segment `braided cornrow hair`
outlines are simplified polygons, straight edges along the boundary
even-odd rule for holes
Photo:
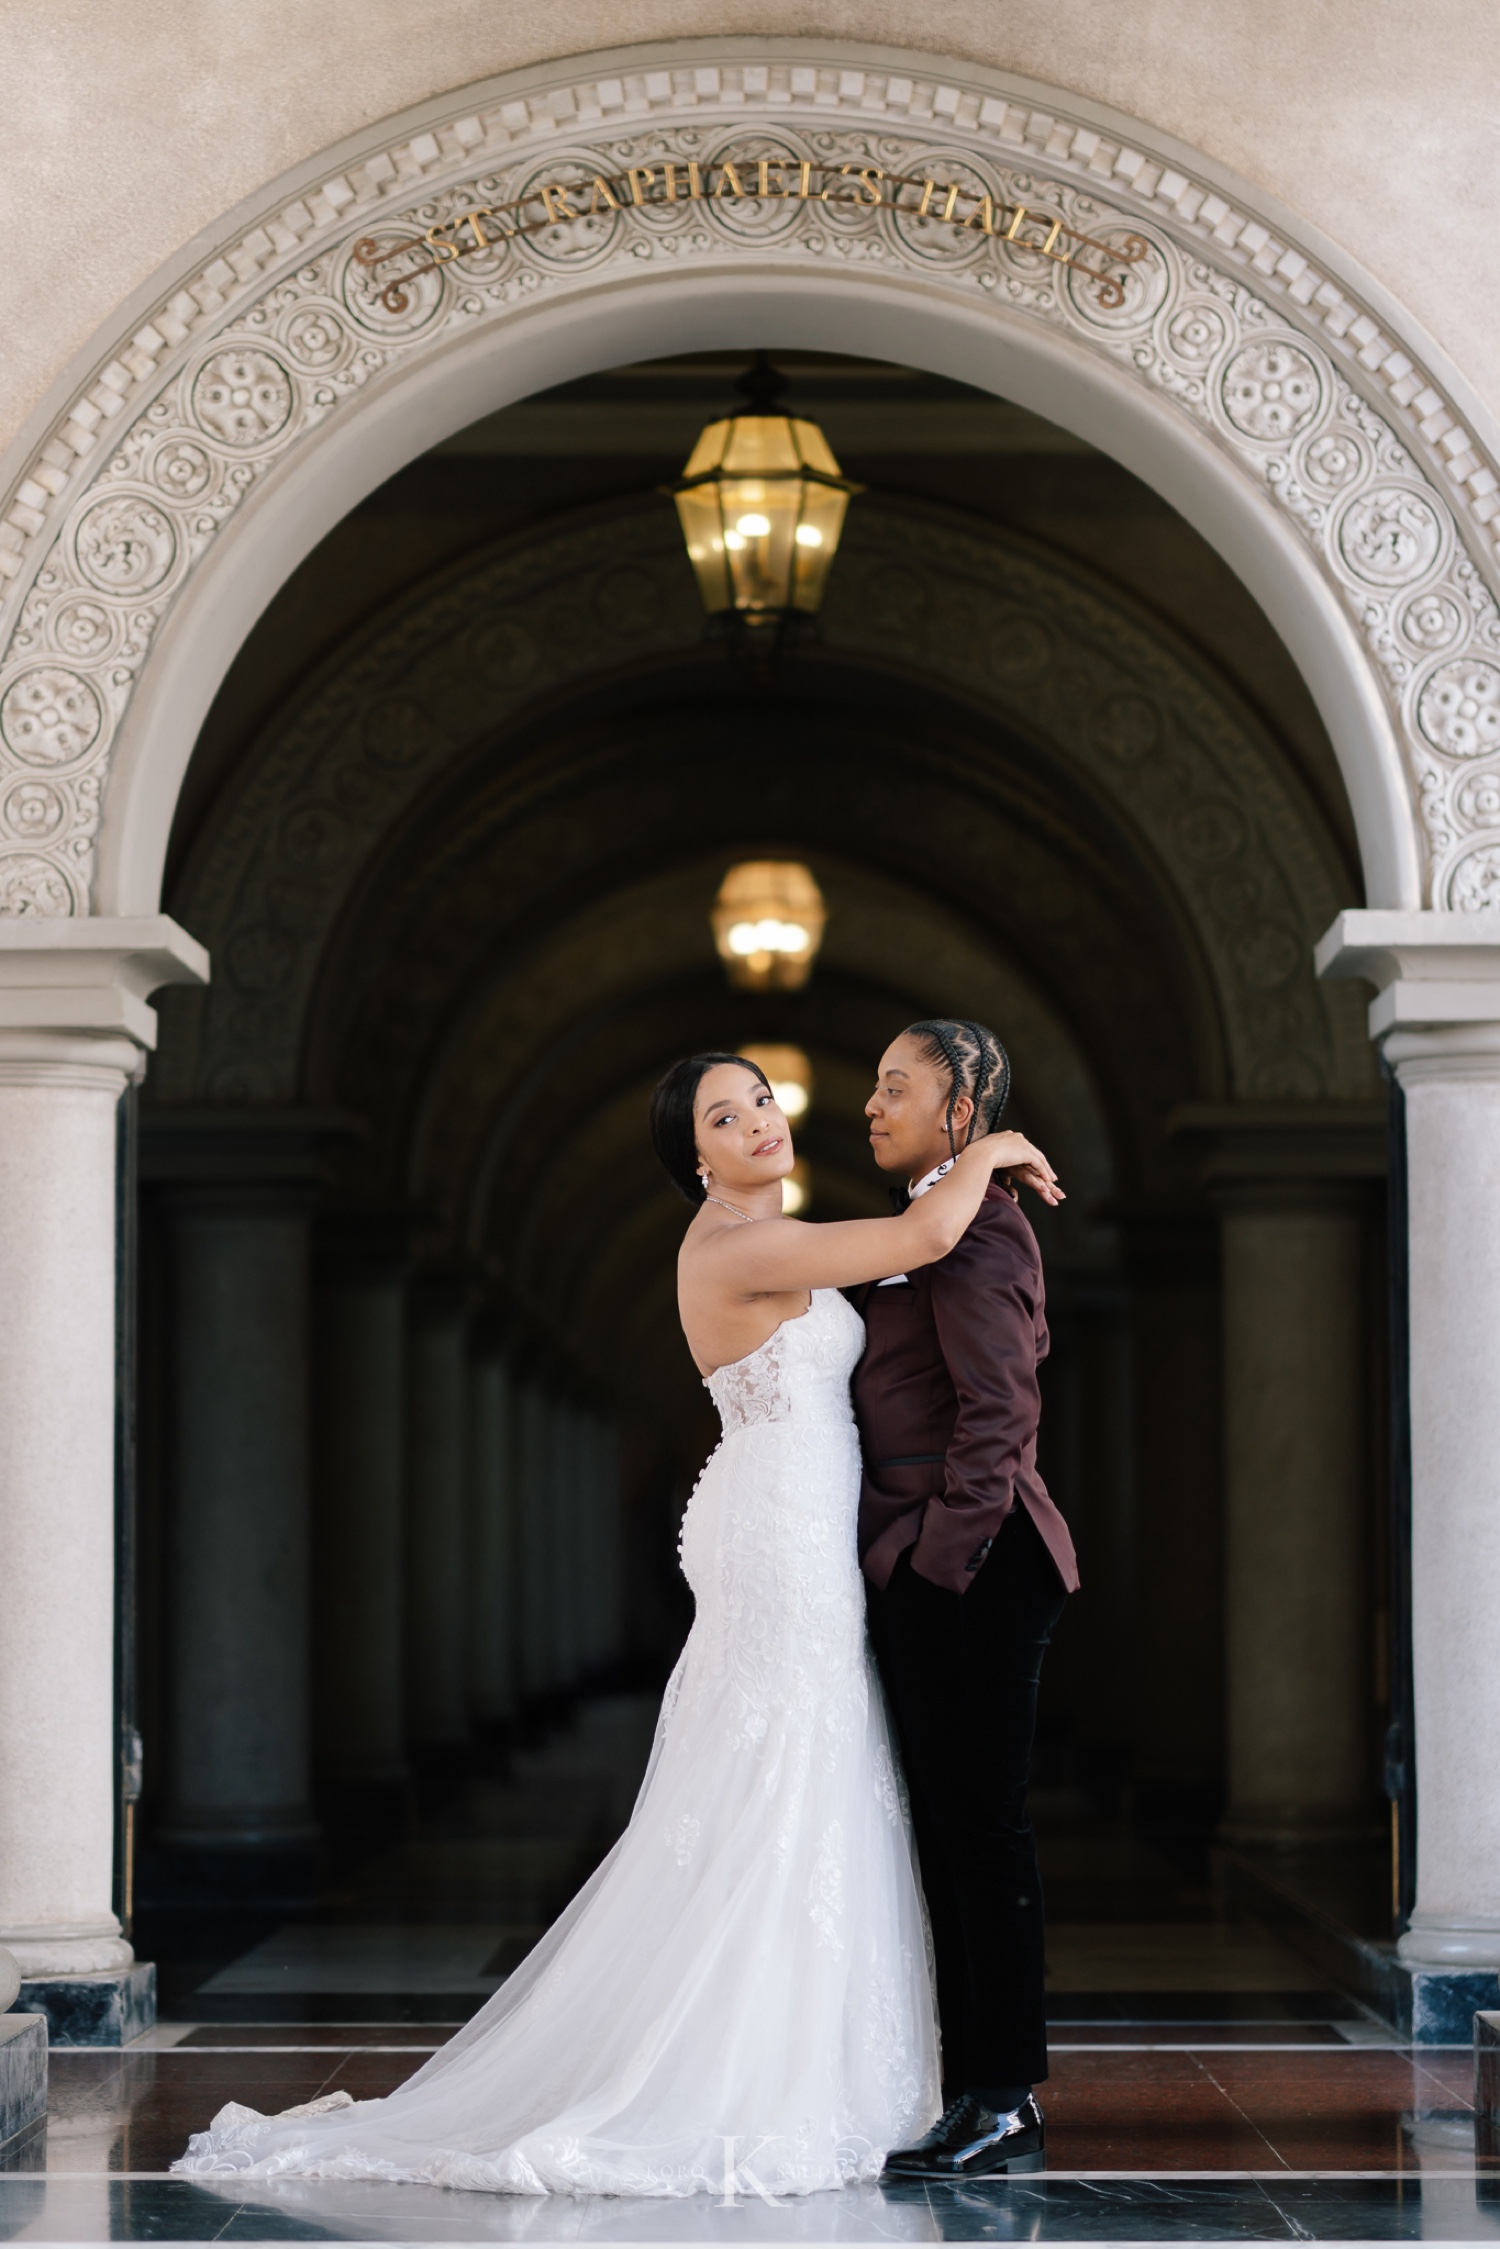
[[[1011,1065],[999,1038],[984,1025],[965,1019],[935,1019],[911,1024],[904,1035],[918,1041],[930,1060],[946,1069],[951,1080],[945,1122],[951,1153],[957,1155],[953,1117],[959,1097],[967,1092],[973,1102],[973,1112],[965,1138],[965,1145],[996,1130],[1010,1091]]]

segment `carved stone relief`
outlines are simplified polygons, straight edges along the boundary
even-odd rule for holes
[[[553,82],[405,134],[265,216],[162,301],[66,410],[7,500],[0,528],[0,913],[87,912],[101,789],[121,718],[164,615],[251,489],[295,465],[331,418],[357,414],[364,390],[460,332],[597,279],[601,272],[681,273],[770,258],[809,273],[896,270],[1009,321],[1034,321],[1064,332],[1173,403],[1281,504],[1356,623],[1399,731],[1426,850],[1431,904],[1500,909],[1496,851],[1475,784],[1500,776],[1500,619],[1493,596],[1500,480],[1438,385],[1315,260],[1186,171],[1055,109],[1042,112],[957,76],[912,76],[832,52],[735,61],[714,53],[609,78],[561,65]],[[709,163],[731,151],[961,178],[996,199],[1051,210],[1097,239],[1143,234],[1151,246],[1112,308],[1078,271],[1011,243],[901,211],[782,198],[597,210],[423,275],[387,302],[351,251],[374,228],[423,229],[536,184],[675,159]],[[52,798],[16,793],[44,767]]]
[[[368,982],[387,953],[400,964],[379,982],[379,1003],[351,1035],[367,1078],[339,1095],[372,1104],[453,1003],[464,930],[493,952],[499,924],[489,863],[464,863],[474,817],[454,818],[451,858],[390,854],[417,798],[525,719],[528,707],[653,656],[673,662],[701,648],[702,617],[669,510],[650,503],[520,539],[465,566],[370,629],[260,741],[201,841],[172,908],[212,949],[220,970],[208,992],[169,995],[170,1026],[152,1081],[161,1101],[286,1101],[309,1096],[302,1078],[309,1016],[333,931],[377,859],[388,871],[360,958]],[[863,666],[898,669],[1047,748],[1099,808],[1101,830],[1131,837],[1127,853],[1193,928],[1212,982],[1234,1091],[1251,1099],[1364,1096],[1371,1062],[1356,997],[1313,980],[1310,944],[1346,896],[1315,812],[1254,723],[1165,640],[1070,569],[936,512],[865,504],[852,520],[824,621],[824,647]],[[1133,966],[1089,899],[1109,885],[1109,852],[1063,830],[1014,869],[993,859],[1001,774],[938,744],[924,744],[924,822],[935,868],[980,901],[998,885],[1106,1008]],[[604,831],[648,834],[670,822],[683,778],[607,747],[592,754],[596,770],[537,759],[503,771],[503,791],[485,817],[525,837],[521,860],[563,883]],[[900,789],[872,773],[849,804],[845,849],[904,835]],[[441,936],[414,937],[412,887],[443,899]],[[1078,897],[1068,855],[1092,872]]]

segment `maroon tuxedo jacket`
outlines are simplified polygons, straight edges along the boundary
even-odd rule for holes
[[[1040,1408],[1037,1370],[1048,1349],[1041,1262],[1032,1229],[1008,1191],[993,1183],[968,1231],[948,1256],[893,1285],[863,1284],[846,1292],[866,1324],[867,1342],[852,1385],[864,1463],[858,1526],[861,1566],[883,1588],[902,1549],[914,1545],[912,1568],[952,1592],[964,1592],[1017,1499],[1027,1508],[1070,1592],[1079,1584],[1072,1539],[1034,1466]]]

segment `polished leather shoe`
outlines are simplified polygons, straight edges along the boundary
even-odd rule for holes
[[[1029,2095],[1017,2110],[998,2116],[972,2094],[964,2094],[949,2102],[937,2124],[911,2148],[892,2152],[886,2159],[885,2177],[898,2178],[969,2180],[1043,2169],[1045,2160],[1045,2122],[1034,2095]]]

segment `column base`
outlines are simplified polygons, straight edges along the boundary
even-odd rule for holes
[[[1434,1932],[1411,1931],[1398,1945],[1376,1931],[1389,1927],[1389,1862],[1381,1850],[1297,1855],[1288,1852],[1231,1850],[1221,1847],[1215,1853],[1215,1886],[1223,1912],[1262,1924],[1291,1949],[1318,1967],[1330,1989],[1348,1993],[1415,2045],[1469,2043],[1476,2011],[1500,2007],[1500,1966],[1493,1962],[1421,1957]],[[1451,1940],[1457,1932],[1437,1933]]]
[[[306,1805],[264,1807],[232,1805],[199,1809],[182,1809],[168,1813],[157,1830],[156,1841],[165,1849],[177,1851],[279,1851],[303,1849],[317,1842],[320,1828]]]
[[[21,2155],[20,2144],[44,2123],[47,2111],[48,2083],[48,2043],[46,2019],[34,2013],[0,2015],[0,2165],[9,2168]]]
[[[1399,1957],[1408,1968],[1454,1973],[1500,1970],[1500,1920],[1482,1916],[1464,1920],[1453,1917],[1432,1915],[1418,1910],[1398,1944]]]
[[[121,2047],[154,2027],[157,2019],[155,1963],[137,1963],[115,1972],[25,1979],[21,1986],[19,2005],[44,2019],[51,2045],[59,2047]]]

